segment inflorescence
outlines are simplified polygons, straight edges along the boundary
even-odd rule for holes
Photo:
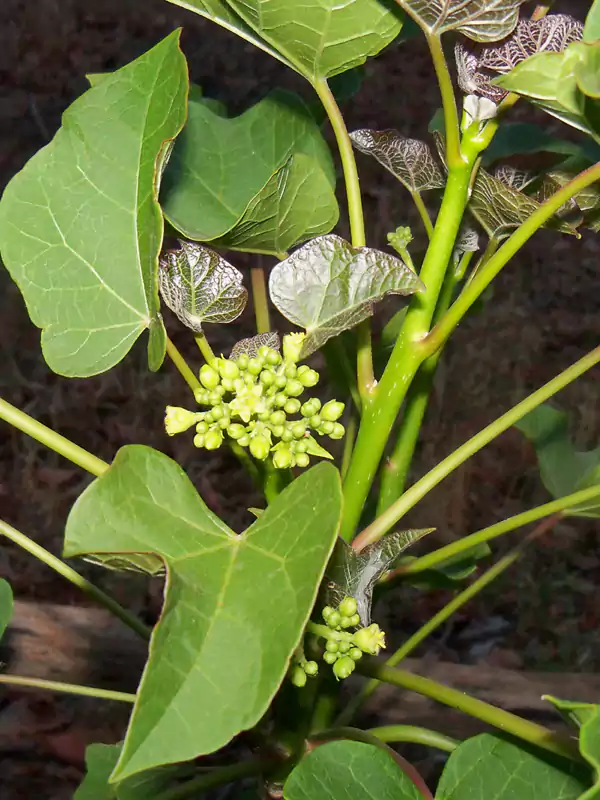
[[[332,399],[323,405],[317,397],[300,400],[306,389],[314,387],[319,381],[318,373],[306,365],[298,365],[304,334],[289,334],[283,338],[283,353],[263,344],[253,357],[243,352],[234,359],[218,358],[200,368],[199,377],[202,388],[195,392],[197,404],[210,407],[207,411],[193,412],[182,408],[167,406],[164,426],[170,436],[196,426],[194,446],[216,451],[223,443],[226,435],[240,446],[248,449],[254,458],[263,461],[271,455],[273,465],[278,469],[309,466],[310,455],[331,458],[330,454],[314,440],[313,433],[336,440],[344,437],[345,427],[338,421],[344,410],[344,404]]]

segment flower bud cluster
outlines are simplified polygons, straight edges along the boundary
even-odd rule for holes
[[[315,440],[313,433],[333,439],[342,439],[346,430],[338,421],[344,410],[344,403],[332,400],[323,405],[318,398],[300,399],[306,389],[314,387],[319,379],[318,373],[306,365],[298,365],[303,334],[290,334],[283,339],[283,356],[274,348],[262,346],[253,358],[244,352],[234,359],[218,358],[200,368],[199,377],[202,388],[196,391],[196,400],[200,406],[209,406],[208,411],[192,412],[179,408],[167,407],[165,425],[168,434],[173,435],[196,425],[195,446],[213,451],[223,444],[226,436],[248,449],[255,459],[264,460],[270,456],[275,468],[308,467],[311,455],[332,458]]]

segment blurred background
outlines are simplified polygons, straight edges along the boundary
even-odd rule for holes
[[[62,112],[87,86],[84,74],[116,70],[154,45],[176,27],[183,26],[182,43],[192,78],[208,95],[227,102],[231,115],[242,111],[279,85],[309,96],[311,87],[276,61],[213,24],[160,0],[2,0],[0,11],[0,189],[57,130]],[[469,316],[447,347],[414,465],[413,478],[421,475],[479,429],[599,343],[598,276],[600,247],[598,237],[586,231],[580,241],[546,231],[539,233],[498,278],[484,313]],[[262,501],[225,448],[211,454],[193,449],[190,436],[168,439],[161,428],[165,404],[186,405],[188,390],[168,361],[156,376],[146,371],[144,337],[118,368],[90,380],[67,380],[50,373],[41,356],[38,330],[30,323],[21,296],[6,272],[0,269],[0,395],[108,461],[124,443],[146,443],[175,457],[188,472],[209,506],[240,531],[251,521],[246,509]],[[563,522],[529,549],[525,557],[468,607],[423,649],[428,659],[506,669],[594,674],[600,663],[600,558],[597,523],[580,520]],[[124,720],[114,709],[82,716],[80,706],[42,697],[0,692],[0,770],[3,799],[33,796],[68,799],[81,777],[81,754],[86,740],[115,741]],[[457,471],[411,513],[410,525],[437,527],[436,538],[443,543],[549,499],[540,483],[533,449],[517,431],[510,430]],[[90,478],[68,462],[0,422],[0,516],[58,555],[67,511]],[[391,47],[367,65],[364,87],[344,109],[349,128],[398,128],[403,135],[423,138],[440,101],[425,43],[418,37]],[[374,161],[358,154],[370,245],[385,248],[386,233],[405,223],[414,227],[416,255],[424,244],[418,219],[405,190]],[[47,603],[83,606],[85,601],[42,564],[5,543],[0,549],[0,575],[11,582],[17,599],[43,609]],[[388,629],[392,649],[450,598],[446,590],[423,592],[406,588],[384,598],[377,619]],[[556,398],[556,405],[570,412],[574,438],[580,447],[595,447],[600,439],[600,370],[594,369]],[[135,577],[105,573],[84,564],[83,571],[141,614],[154,614],[160,605],[161,587]],[[235,341],[253,332],[253,315],[251,305],[234,325],[206,330],[214,349],[227,353]],[[573,133],[556,120],[538,116],[520,102],[511,118],[541,121],[550,132],[572,139]],[[166,320],[172,338],[193,362],[199,363],[192,337],[170,315]],[[591,2],[557,2],[553,10],[584,18]],[[57,628],[53,644],[68,667],[73,642]],[[517,532],[499,541],[493,550],[501,554],[523,534]],[[253,264],[252,257],[236,254],[230,259],[244,271]]]

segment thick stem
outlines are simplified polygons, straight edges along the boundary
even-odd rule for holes
[[[342,164],[346,189],[352,245],[357,248],[366,246],[365,228],[359,178],[351,140],[343,117],[333,94],[326,80],[317,80],[313,85],[324,107],[335,135]],[[357,331],[358,338],[357,369],[359,391],[364,402],[369,400],[375,384],[372,354],[370,322],[367,320],[359,325]]]
[[[578,175],[548,199],[523,223],[478,272],[440,321],[426,338],[424,344],[429,354],[433,353],[443,344],[471,307],[501,270],[541,227],[571,198],[584,189],[600,179],[600,162]]]
[[[197,390],[201,391],[203,387],[201,385],[197,377],[187,363],[183,356],[169,337],[167,337],[167,354],[193,393]]]
[[[0,684],[17,686],[45,691],[51,691],[98,698],[98,699],[134,703],[136,699],[135,694],[78,685],[42,679],[16,676],[8,674],[0,674]]]
[[[38,544],[3,520],[0,520],[0,535],[4,536],[41,561],[74,585],[105,608],[143,638],[149,639],[151,632],[140,620],[126,610],[115,600],[85,578],[72,568]]]
[[[270,332],[271,326],[269,304],[265,273],[263,267],[253,267],[251,270],[251,282],[256,324],[258,334]]]
[[[250,760],[217,768],[209,772],[180,785],[166,790],[155,797],[155,800],[186,800],[186,798],[196,798],[210,789],[226,785],[241,779],[258,775],[270,766],[273,762],[264,760]]]
[[[353,547],[358,551],[381,538],[418,502],[439,483],[469,458],[526,415],[595,365],[600,362],[600,347],[597,347],[507,412],[487,426],[452,453],[412,486],[354,540]]]
[[[414,204],[418,211],[426,231],[428,238],[431,239],[433,232],[433,224],[431,218],[420,193],[414,189],[411,194]]]
[[[464,163],[460,147],[460,132],[457,107],[450,73],[443,50],[440,37],[426,35],[440,89],[444,115],[447,165],[451,169]]]
[[[110,465],[97,457],[15,407],[6,401],[0,398],[0,417],[14,427],[25,433],[50,449],[58,453],[78,466],[96,476],[100,476],[108,469]]]
[[[215,356],[213,351],[206,337],[205,333],[202,331],[194,334],[194,338],[199,349],[207,364],[211,364],[215,360]]]
[[[462,692],[410,672],[385,666],[369,659],[357,663],[357,672],[398,687],[410,690],[465,713],[488,724],[541,748],[577,762],[582,761],[576,742],[562,737],[542,726],[524,719],[472,697]]]

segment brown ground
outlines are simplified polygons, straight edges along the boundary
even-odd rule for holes
[[[84,73],[115,69],[149,48],[176,26],[184,26],[183,44],[194,80],[237,111],[254,102],[275,84],[309,92],[300,79],[263,54],[208,23],[159,0],[1,0],[0,21],[0,187],[51,136],[66,105],[85,88]],[[474,316],[462,325],[449,347],[414,468],[419,475],[477,430],[597,344],[600,326],[597,310],[598,245],[592,234],[578,241],[544,232],[538,235],[496,281],[495,294],[484,315]],[[120,445],[141,441],[173,455],[185,466],[209,505],[236,527],[247,522],[245,509],[259,500],[234,461],[221,451],[209,458],[194,451],[184,436],[168,441],[160,426],[165,403],[185,403],[185,389],[167,364],[157,377],[144,370],[144,343],[112,372],[89,380],[68,381],[50,373],[40,356],[38,331],[30,324],[16,286],[0,271],[0,391],[4,397],[109,461]],[[600,663],[600,564],[596,524],[582,521],[561,524],[508,574],[461,615],[462,622],[480,622],[490,642],[490,618],[500,626],[494,657],[509,666],[594,671]],[[516,432],[509,432],[459,470],[414,512],[410,522],[438,527],[441,538],[470,532],[548,498],[539,484],[531,451]],[[89,478],[66,462],[20,434],[0,424],[0,516],[58,554],[65,514]],[[368,65],[369,85],[346,110],[350,127],[398,127],[405,135],[422,136],[438,102],[427,55],[419,39],[396,47]],[[80,772],[57,757],[20,755],[0,757],[0,765],[6,798],[32,796],[67,798]],[[370,243],[383,247],[386,232],[405,222],[419,227],[413,211],[391,176],[360,157]],[[0,549],[0,574],[9,578],[17,597],[77,603],[81,599],[43,566],[9,545]],[[596,444],[600,436],[600,417],[597,406],[600,373],[597,368],[559,396],[558,403],[573,413],[573,430],[581,446]],[[444,603],[446,594],[408,592],[386,604],[381,614],[393,624],[392,645]],[[97,579],[140,612],[148,605],[143,582],[92,572]],[[211,335],[224,350],[252,328],[250,308],[239,323]],[[456,653],[453,628],[447,629],[437,651]],[[591,3],[569,1],[556,7],[582,16]],[[169,320],[174,339],[194,359],[187,337]],[[476,654],[463,644],[460,658],[474,658]]]

